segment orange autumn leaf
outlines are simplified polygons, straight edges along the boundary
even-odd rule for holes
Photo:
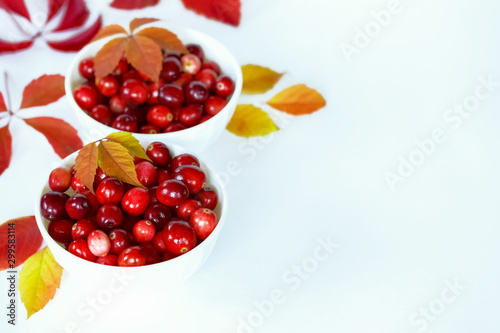
[[[136,18],[132,20],[129,25],[130,31],[131,33],[139,27],[148,23],[155,22],[159,20],[155,18]]]
[[[104,173],[108,174],[111,177],[115,177],[134,186],[145,187],[138,181],[132,156],[129,154],[128,150],[119,143],[108,141],[101,141],[98,147],[98,162]]]
[[[9,123],[3,127],[0,128],[0,176],[9,166],[11,161],[12,155],[12,137],[11,133],[9,129]]]
[[[44,75],[30,82],[25,88],[23,92],[23,96],[21,105],[21,109],[38,106],[44,106],[59,100],[65,94],[64,85],[64,76],[57,74],[53,75]]]
[[[95,35],[91,41],[92,42],[107,37],[117,34],[122,33],[127,34],[127,32],[124,28],[119,25],[113,24],[114,25],[109,25],[99,30],[97,34]]]
[[[279,93],[269,100],[267,104],[276,109],[294,115],[299,115],[310,114],[318,110],[326,105],[326,102],[322,95],[315,90],[310,88],[303,84],[299,84],[288,88]]]
[[[37,226],[34,215],[12,219],[0,225],[0,270],[11,269],[22,264],[42,246],[43,239]]]
[[[162,61],[163,57],[161,49],[154,41],[149,38],[141,36],[134,36],[128,39],[126,50],[126,56],[129,63],[136,69],[149,77],[156,82],[158,81],[162,67]]]
[[[7,110],[7,108],[2,94],[0,91],[0,112],[8,111]]]
[[[116,67],[123,55],[125,51],[127,43],[127,37],[120,37],[112,40],[107,43],[99,50],[94,58],[94,70],[96,78],[102,78],[111,73]]]
[[[144,159],[151,161],[151,160],[147,155],[144,149],[136,138],[132,136],[132,134],[128,132],[116,132],[112,133],[106,137],[107,140],[121,144],[125,148],[126,148],[131,155]]]
[[[164,51],[169,52],[174,52],[184,54],[189,52],[177,35],[168,30],[161,28],[154,27],[150,27],[141,30],[135,34],[138,36],[142,36],[147,37],[151,39],[159,45]]]
[[[27,259],[19,274],[18,288],[21,299],[27,311],[27,318],[44,308],[47,303],[53,298],[60,285],[63,268],[55,260],[49,248],[45,247]]]
[[[257,136],[264,136],[279,130],[279,129],[266,112],[262,111],[260,108],[247,104],[245,105],[237,105],[234,115],[226,127],[227,130],[236,135],[247,138]]]
[[[93,186],[96,172],[98,165],[98,149],[95,143],[93,142],[84,146],[80,151],[77,156],[75,160],[75,168],[77,176],[90,191],[94,194]]]
[[[249,94],[257,94],[264,93],[273,88],[276,83],[280,80],[284,73],[278,73],[274,71],[269,68],[257,65],[248,64],[241,67],[243,76],[243,80],[242,93]]]

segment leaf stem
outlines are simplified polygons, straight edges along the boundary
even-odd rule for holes
[[[26,37],[31,38],[31,36],[26,32],[15,18],[15,16],[11,13],[9,11],[9,15],[11,19],[20,32]]]

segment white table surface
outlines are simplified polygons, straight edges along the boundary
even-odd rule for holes
[[[163,0],[159,6],[137,11],[117,11],[96,0],[89,3],[94,14],[102,10],[105,24],[116,23],[126,24],[132,17],[159,17],[209,33],[227,45],[241,63],[261,64],[287,73],[273,91],[260,96],[243,96],[240,103],[252,103],[269,111],[282,130],[263,140],[247,140],[226,132],[201,157],[223,173],[238,165],[227,186],[231,204],[227,223],[209,260],[193,277],[176,286],[149,286],[146,281],[141,289],[126,288],[98,311],[87,305],[100,289],[82,288],[66,273],[54,299],[41,311],[25,321],[26,310],[18,306],[18,325],[13,329],[2,314],[0,332],[241,332],[291,332],[390,333],[437,332],[442,333],[499,332],[500,225],[499,212],[500,176],[499,129],[500,85],[495,87],[466,118],[443,118],[455,104],[472,103],[477,89],[483,93],[481,78],[500,82],[499,1],[401,0],[389,23],[348,61],[340,47],[354,43],[358,29],[374,26],[372,12],[389,7],[391,1],[371,0],[244,0],[241,26],[237,29],[204,18],[184,9],[179,0]],[[15,119],[11,123],[14,150],[11,166],[0,178],[0,221],[32,214],[39,182],[59,159],[41,135]],[[53,51],[38,40],[31,50],[0,56],[0,72],[8,70],[13,100],[19,103],[23,86],[41,74],[64,73],[73,55]],[[324,94],[328,106],[311,116],[283,117],[264,103],[281,89],[302,82]],[[423,162],[392,189],[386,179],[387,172],[397,174],[401,159]],[[82,131],[64,98],[41,113],[63,118]],[[436,128],[441,138],[428,157],[419,152],[416,142],[431,139]],[[3,312],[7,303],[7,279],[0,278],[0,290]],[[317,247],[329,242],[339,245],[329,253]]]

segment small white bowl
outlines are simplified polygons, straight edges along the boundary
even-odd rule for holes
[[[198,44],[203,48],[206,58],[216,62],[220,65],[222,73],[227,75],[235,81],[235,90],[228,103],[224,109],[207,121],[190,128],[176,132],[156,134],[146,134],[134,133],[135,137],[140,140],[164,141],[180,145],[196,153],[200,153],[217,139],[231,119],[241,93],[242,83],[242,74],[240,66],[234,57],[225,46],[210,36],[198,31],[178,26],[162,21],[158,21],[143,26],[141,29],[148,27],[156,27],[165,28],[175,33],[181,40],[185,44],[193,43]],[[70,66],[65,79],[65,91],[71,105],[76,114],[79,121],[88,131],[83,137],[84,141],[90,142],[100,139],[118,130],[101,123],[92,118],[80,108],[74,99],[73,93],[76,88],[86,80],[78,73],[78,67],[81,60],[93,56],[110,40],[117,36],[111,36],[92,43],[83,48],[76,56]]]
[[[83,281],[90,282],[95,284],[104,283],[120,276],[126,276],[138,283],[158,284],[179,282],[186,279],[200,268],[210,255],[216,243],[227,216],[227,201],[226,192],[222,181],[212,169],[200,161],[207,178],[206,184],[218,192],[218,203],[214,211],[220,220],[210,236],[192,250],[176,258],[156,264],[137,267],[123,267],[102,265],[82,259],[70,253],[59,243],[52,239],[47,230],[50,222],[41,215],[40,206],[41,197],[47,192],[51,191],[48,185],[48,173],[40,189],[40,194],[35,206],[35,215],[38,227],[44,239],[57,261],[71,276]],[[78,153],[76,152],[63,159],[58,167],[62,167],[69,170],[73,164]],[[191,152],[177,145],[163,141],[169,148],[173,156]],[[152,139],[141,141],[143,147],[156,140]]]

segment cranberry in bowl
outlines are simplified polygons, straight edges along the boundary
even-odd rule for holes
[[[138,140],[158,140],[178,144],[196,153],[201,152],[215,141],[222,132],[233,115],[242,88],[242,74],[239,64],[227,48],[210,36],[195,30],[178,26],[162,21],[157,21],[140,27],[137,31],[151,27],[165,28],[176,34],[186,46],[189,53],[181,54],[163,52],[162,72],[158,82],[151,81],[147,76],[133,68],[125,58],[121,59],[113,73],[99,80],[95,80],[93,69],[93,59],[99,50],[108,42],[118,36],[115,35],[98,40],[86,46],[77,54],[66,75],[65,86],[66,93],[79,121],[88,130],[83,134],[86,141],[94,141],[118,130],[132,132]]]

